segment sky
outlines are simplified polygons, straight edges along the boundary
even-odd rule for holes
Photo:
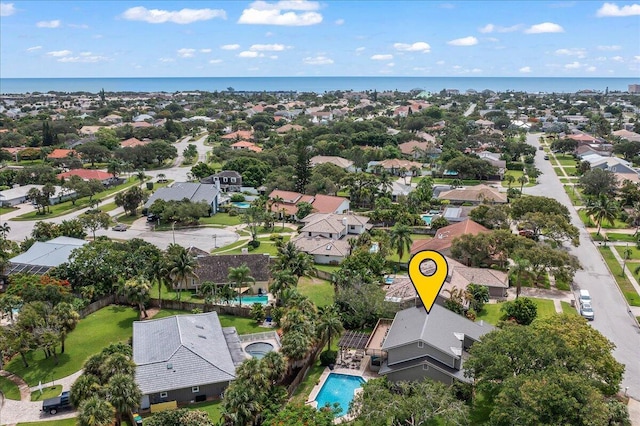
[[[354,76],[592,77],[640,77],[640,1],[482,1],[312,1],[308,0],[254,1],[0,1],[0,78],[111,77],[223,77]]]

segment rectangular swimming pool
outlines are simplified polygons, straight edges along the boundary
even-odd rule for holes
[[[255,303],[259,303],[265,305],[268,303],[268,298],[267,294],[262,296],[242,296],[241,301],[243,305],[251,305]],[[235,298],[232,303],[236,304],[240,303],[240,299],[239,298]]]
[[[337,415],[338,417],[346,415],[349,409],[349,405],[353,398],[355,390],[361,387],[365,381],[362,377],[334,373],[330,373],[327,378],[316,398],[318,409],[323,409],[328,403],[332,408],[334,403],[338,403],[341,410]]]

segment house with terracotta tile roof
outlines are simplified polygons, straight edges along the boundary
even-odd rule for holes
[[[480,233],[490,232],[490,230],[483,226],[469,219],[441,228],[435,234],[434,238],[426,240],[418,240],[413,242],[410,253],[413,255],[418,252],[425,250],[434,250],[439,252],[444,255],[450,256],[450,249],[454,239],[459,236],[467,234],[476,235]]]
[[[414,140],[412,140],[398,145],[398,147],[402,153],[407,156],[411,156],[412,158],[417,159],[423,157],[428,150],[433,147],[433,143]]]
[[[146,141],[142,141],[134,137],[128,139],[121,142],[120,145],[123,148],[130,148],[138,146],[142,146],[147,144],[150,142]]]
[[[293,131],[300,131],[304,130],[304,127],[300,125],[290,124],[286,124],[274,130],[279,134],[284,134]]]
[[[76,155],[76,151],[72,149],[54,149],[47,157],[47,159],[52,159],[50,160],[59,159],[64,159],[70,157],[72,157]]]
[[[220,139],[225,140],[252,140],[253,138],[253,131],[251,130],[238,130],[238,131],[227,134],[220,137]]]
[[[283,211],[286,216],[296,216],[298,209],[298,204],[302,202],[306,202],[312,205],[313,209],[312,211],[318,213],[335,213],[340,214],[349,211],[349,200],[345,198],[341,197],[318,194],[314,196],[302,194],[290,191],[273,190],[269,195],[271,202],[271,211],[282,216]],[[273,201],[279,198],[282,200],[278,204]]]
[[[134,128],[142,128],[153,127],[153,124],[150,123],[145,121],[139,121],[141,122],[137,122],[127,123],[130,125]]]
[[[448,200],[453,204],[458,204],[469,203],[474,204],[491,203],[504,204],[508,202],[507,195],[487,185],[482,184],[463,188],[457,188],[439,193],[438,199],[443,200]]]
[[[247,141],[239,141],[234,143],[230,146],[232,150],[249,150],[255,152],[262,152],[262,148],[251,142]]]
[[[78,176],[85,181],[92,179],[100,180],[103,184],[108,185],[114,183],[114,178],[112,174],[102,171],[98,170],[80,169],[76,169],[58,174],[57,177],[59,179],[67,179],[72,176]]]
[[[355,169],[353,161],[337,156],[322,156],[318,155],[311,158],[310,161],[311,167],[315,167],[315,166],[320,164],[331,163],[336,165],[349,172],[355,172]]]
[[[400,175],[400,170],[404,168],[407,170],[407,174],[413,167],[415,167],[422,170],[422,163],[400,159],[389,159],[378,162],[378,164],[386,171],[394,175]]]

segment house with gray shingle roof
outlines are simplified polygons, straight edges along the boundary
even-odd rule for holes
[[[378,355],[371,360],[377,360],[380,375],[386,376],[392,381],[415,381],[428,378],[452,385],[457,380],[468,383],[471,379],[464,377],[464,361],[467,357],[469,348],[485,334],[492,331],[494,327],[481,321],[474,322],[435,303],[428,314],[423,306],[416,306],[398,312],[390,325],[389,320],[379,321],[366,347],[367,354]],[[372,363],[373,369],[378,368]]]
[[[148,209],[155,201],[161,199],[165,201],[181,201],[186,199],[194,203],[204,201],[210,206],[212,215],[217,213],[220,202],[220,188],[219,181],[214,184],[210,184],[189,182],[178,182],[169,187],[160,188],[150,196],[148,200],[144,205],[144,209]]]
[[[21,273],[45,274],[50,269],[63,263],[68,262],[72,252],[76,249],[88,243],[89,241],[62,236],[51,240],[43,242],[36,242],[25,252],[8,260],[10,265],[8,274]]]
[[[236,329],[232,327],[222,327],[216,312],[198,314],[183,315],[133,322],[133,359],[136,365],[135,379],[142,393],[141,409],[146,409],[154,404],[171,401],[182,403],[192,401],[201,401],[219,398],[228,385],[235,379],[237,365],[246,359]]]

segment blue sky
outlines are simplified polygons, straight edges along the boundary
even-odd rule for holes
[[[439,76],[640,77],[640,2],[616,1],[447,1],[307,1],[303,0],[259,1],[14,1],[0,2],[0,76],[4,78],[33,77],[191,77],[312,76]]]

